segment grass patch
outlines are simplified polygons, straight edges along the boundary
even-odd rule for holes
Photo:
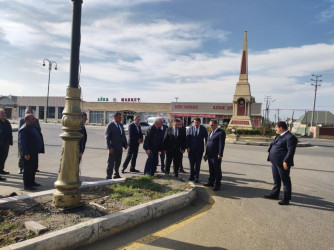
[[[146,175],[148,176],[144,176],[137,178],[129,178],[123,183],[117,184],[109,188],[110,192],[109,197],[120,200],[124,204],[128,206],[132,206],[152,200],[158,199],[168,195],[172,195],[185,189],[175,189],[173,190],[168,187],[173,182],[170,180],[160,180],[160,183],[155,181],[159,178]]]

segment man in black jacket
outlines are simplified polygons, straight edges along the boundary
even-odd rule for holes
[[[10,122],[6,119],[6,115],[5,110],[1,109],[0,110],[0,174],[9,174],[9,172],[5,171],[4,170],[6,160],[8,156],[9,148],[10,144],[12,147],[13,143],[12,128]],[[5,181],[6,179],[0,176],[0,181]]]
[[[83,112],[82,113],[82,123],[80,127],[79,133],[83,134],[82,135],[82,137],[79,143],[79,161],[81,161],[83,153],[84,153],[87,140],[87,134],[85,126],[85,124],[87,120],[87,113]]]
[[[268,161],[271,161],[272,165],[272,171],[274,182],[274,186],[272,190],[270,195],[263,196],[268,199],[278,199],[280,191],[281,186],[281,182],[283,182],[284,192],[284,198],[279,203],[279,205],[289,205],[289,201],[291,200],[291,194],[292,188],[290,176],[290,169],[294,164],[293,160],[297,144],[297,138],[292,134],[288,130],[286,122],[277,122],[275,128],[277,135],[274,141],[270,145],[268,152]]]
[[[24,157],[24,172],[23,174],[24,190],[36,190],[35,187],[41,185],[35,182],[35,176],[38,163],[38,154],[43,151],[43,141],[40,132],[34,125],[35,121],[35,117],[31,114],[27,114],[25,117],[25,123],[20,129],[18,133],[18,140],[19,148],[22,153]]]
[[[128,165],[131,159],[131,163],[130,172],[139,172],[139,170],[135,169],[139,146],[143,141],[143,136],[140,125],[139,124],[140,120],[140,116],[135,116],[133,123],[131,123],[128,127],[129,134],[128,141],[128,146],[129,146],[126,158],[123,164],[122,171],[123,174]]]
[[[185,152],[186,146],[186,135],[185,130],[181,129],[180,126],[181,122],[179,119],[175,119],[173,123],[173,127],[168,128],[166,131],[163,142],[163,149],[166,153],[167,157],[166,162],[166,168],[165,170],[166,174],[170,174],[170,165],[173,160],[174,176],[178,177],[179,168],[180,168],[182,160],[183,154]]]
[[[225,144],[226,135],[224,131],[219,128],[217,120],[213,119],[210,122],[211,131],[207,138],[206,151],[206,156],[208,160],[209,170],[209,176],[208,183],[204,184],[206,186],[214,186],[213,190],[216,191],[220,190],[222,175],[221,165],[222,161]]]
[[[19,170],[18,172],[19,174],[23,174],[24,166],[24,157],[22,153],[19,149],[18,152],[19,159],[18,166]],[[40,132],[41,137],[42,135],[42,139],[43,141],[43,137],[41,131],[41,127],[39,121],[39,119],[35,118],[35,122],[34,125]],[[25,123],[25,118],[21,118],[19,122],[19,130]],[[33,110],[29,107],[25,110],[25,114],[33,114]],[[38,167],[38,163],[37,166],[36,172],[39,172]],[[44,140],[43,142],[43,154],[44,152]]]
[[[152,176],[153,176],[156,171],[158,163],[158,158],[159,152],[161,155],[163,138],[161,135],[162,132],[161,127],[163,123],[163,122],[162,118],[158,117],[157,117],[154,123],[148,130],[145,139],[143,147],[146,152],[148,156],[148,158],[145,165],[144,174],[148,174]]]

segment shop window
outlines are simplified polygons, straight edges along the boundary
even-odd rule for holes
[[[26,106],[19,106],[19,116],[20,118],[25,117],[25,112]]]
[[[90,111],[89,119],[89,123],[103,123],[103,111]]]
[[[47,118],[55,118],[55,107],[48,107]]]
[[[64,107],[58,107],[58,119],[62,119],[62,113],[64,109]]]
[[[39,106],[39,117],[38,115],[39,119],[44,119],[44,106]]]
[[[204,125],[208,125],[210,123],[211,119],[212,119],[214,118],[210,118],[204,117],[206,118],[202,118],[202,124]]]

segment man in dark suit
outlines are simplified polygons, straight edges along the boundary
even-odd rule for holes
[[[179,173],[188,173],[184,170],[183,165],[183,158],[182,156],[179,170]],[[181,123],[180,125],[180,129],[184,131],[185,135],[186,133],[186,128],[184,127],[183,120],[182,118],[179,118]]]
[[[128,142],[129,148],[127,154],[127,156],[123,164],[122,171],[123,174],[128,165],[131,159],[131,163],[130,172],[139,172],[139,170],[135,169],[139,146],[143,141],[143,136],[140,125],[139,124],[140,120],[140,116],[135,116],[133,123],[130,124],[128,128],[129,133]]]
[[[163,122],[162,118],[158,117],[157,117],[153,125],[149,128],[145,137],[144,143],[143,147],[146,152],[148,158],[145,165],[144,173],[145,175],[147,174],[153,176],[156,171],[156,170],[158,163],[158,156],[160,152],[161,154],[162,149],[162,145],[163,139],[161,135],[162,132],[161,129]]]
[[[24,164],[24,156],[20,150],[18,150],[19,156],[19,160],[18,165],[19,169],[18,173],[21,174],[23,174]],[[35,118],[35,122],[33,126],[37,128],[40,133],[40,135],[42,138],[43,144],[43,148],[42,153],[46,152],[45,151],[44,147],[44,143],[43,136],[41,132],[41,127],[39,121],[39,119]],[[19,130],[25,123],[25,118],[21,118],[19,122]],[[29,107],[25,110],[25,113],[26,115],[31,114],[33,114],[33,110]],[[37,160],[37,167],[36,172],[39,172],[38,167],[38,159]],[[38,157],[38,155],[36,156]]]
[[[127,143],[124,129],[122,123],[121,125],[122,116],[120,112],[116,112],[114,116],[114,121],[109,123],[106,129],[105,136],[106,134],[106,142],[108,147],[109,153],[107,169],[107,175],[106,179],[111,179],[113,172],[114,171],[115,171],[114,175],[114,179],[121,178],[120,174],[119,173],[119,168],[121,163],[122,155],[122,150],[123,146],[126,150],[128,146]]]
[[[38,154],[43,151],[43,142],[40,131],[34,126],[35,118],[33,114],[27,114],[25,117],[25,124],[19,129],[18,136],[18,140],[19,148],[22,153],[24,157],[24,172],[23,174],[24,190],[36,190],[35,186],[40,186],[40,184],[36,183],[35,180],[36,169],[38,164]]]
[[[6,119],[6,114],[4,109],[0,109],[0,174],[6,175],[10,173],[4,170],[6,160],[8,156],[9,151],[9,147],[13,145],[12,127],[11,126],[10,122]],[[0,181],[4,181],[7,179],[0,176]]]
[[[165,157],[166,159],[165,154],[163,150],[160,154],[161,171],[163,173],[165,173]],[[162,141],[164,138],[164,136],[168,127],[167,125],[163,123],[163,125],[161,127],[161,131]]]
[[[186,145],[186,134],[184,130],[180,128],[181,121],[179,119],[175,119],[173,123],[173,127],[168,128],[166,131],[163,142],[163,149],[166,153],[167,157],[166,162],[166,167],[165,171],[168,175],[170,172],[170,165],[173,160],[174,176],[178,177],[179,168],[180,168],[183,155],[185,151]]]
[[[199,118],[194,119],[194,126],[192,126],[188,129],[186,138],[187,142],[187,148],[188,156],[190,164],[190,176],[189,180],[192,181],[198,182],[200,170],[200,166],[204,150],[204,140],[206,143],[207,139],[207,135],[208,136],[206,128],[200,125],[201,122]]]
[[[204,184],[206,186],[214,186],[213,190],[216,191],[220,190],[222,175],[221,165],[225,143],[226,136],[225,132],[218,127],[217,120],[212,119],[210,122],[211,132],[208,137],[206,148],[206,156],[208,160],[209,168],[209,176],[208,183]]]
[[[82,113],[82,123],[80,127],[79,133],[83,134],[82,135],[82,137],[79,143],[79,161],[81,161],[83,153],[84,153],[87,140],[87,134],[85,126],[85,124],[87,120],[87,113],[83,112]]]
[[[281,186],[281,182],[283,182],[284,198],[279,203],[279,205],[289,205],[289,201],[291,200],[291,193],[292,191],[290,175],[290,169],[294,164],[293,160],[298,140],[297,138],[288,131],[287,124],[284,122],[277,122],[275,128],[277,135],[274,141],[270,145],[268,152],[268,161],[271,161],[272,165],[272,170],[274,185],[270,195],[263,196],[268,199],[278,199],[280,191]]]

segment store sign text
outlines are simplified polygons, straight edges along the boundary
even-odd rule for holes
[[[140,102],[140,98],[121,98],[121,101],[124,102]]]
[[[186,105],[178,104],[173,106],[175,107],[173,108],[178,109],[198,109],[198,105]]]
[[[102,102],[108,102],[109,101],[108,98],[101,97],[97,99],[97,101]]]
[[[227,105],[225,109],[225,106],[215,105],[217,106],[213,106],[213,110],[214,109],[226,110],[224,109],[228,110],[232,110],[233,108],[233,106],[232,105],[228,106]]]

